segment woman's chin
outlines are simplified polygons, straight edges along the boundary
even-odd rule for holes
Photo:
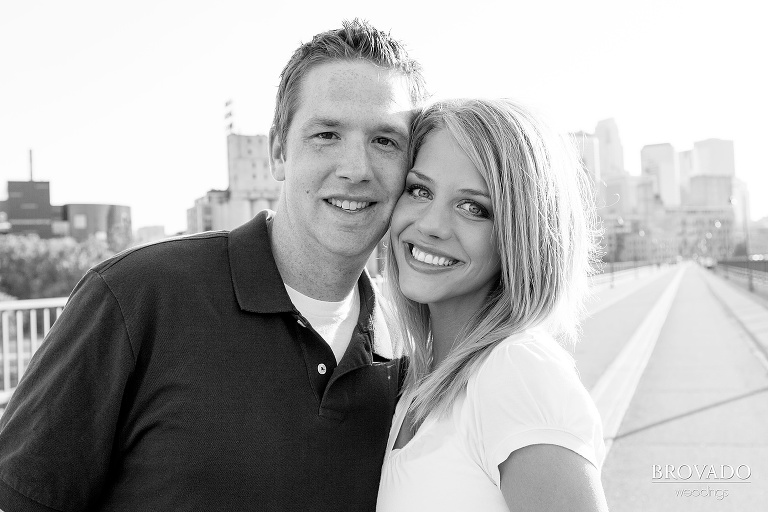
[[[422,304],[428,304],[434,301],[436,295],[422,285],[413,282],[403,283],[401,279],[400,288],[403,295],[410,300]]]

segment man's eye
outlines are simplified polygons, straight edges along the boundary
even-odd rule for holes
[[[335,138],[335,134],[331,132],[323,132],[318,134],[317,133],[316,137],[326,140],[330,140],[334,138]]]
[[[468,213],[473,216],[484,217],[488,217],[488,213],[486,209],[476,203],[472,202],[465,202],[457,206],[464,210]]]
[[[374,139],[374,142],[386,146],[394,146],[395,144],[393,140],[383,137],[378,137]]]

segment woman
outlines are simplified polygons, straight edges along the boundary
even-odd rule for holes
[[[578,379],[571,356],[554,340],[574,342],[578,316],[595,245],[593,204],[586,195],[584,170],[560,138],[551,134],[533,115],[511,101],[459,100],[435,104],[420,114],[413,124],[410,156],[413,167],[406,177],[406,187],[393,215],[387,262],[387,282],[395,312],[402,323],[410,364],[402,395],[392,424],[377,505],[378,511],[557,511],[607,511],[599,470],[605,455],[600,418],[587,391]]]

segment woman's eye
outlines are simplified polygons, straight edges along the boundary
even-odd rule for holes
[[[468,213],[473,216],[484,217],[488,217],[488,213],[486,209],[476,203],[472,202],[464,202],[459,205],[459,208],[464,210]]]
[[[375,142],[384,146],[394,146],[394,142],[390,139],[383,137],[378,137],[374,139],[374,143]]]
[[[335,134],[331,132],[323,132],[318,134],[315,136],[321,139],[328,140],[334,139],[335,135]]]
[[[429,190],[423,187],[416,185],[412,185],[407,188],[407,192],[413,197],[415,198],[428,199],[430,196]]]

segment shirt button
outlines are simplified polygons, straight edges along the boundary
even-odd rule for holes
[[[318,373],[322,375],[326,374],[326,372],[327,370],[325,365],[321,363],[317,366]]]

